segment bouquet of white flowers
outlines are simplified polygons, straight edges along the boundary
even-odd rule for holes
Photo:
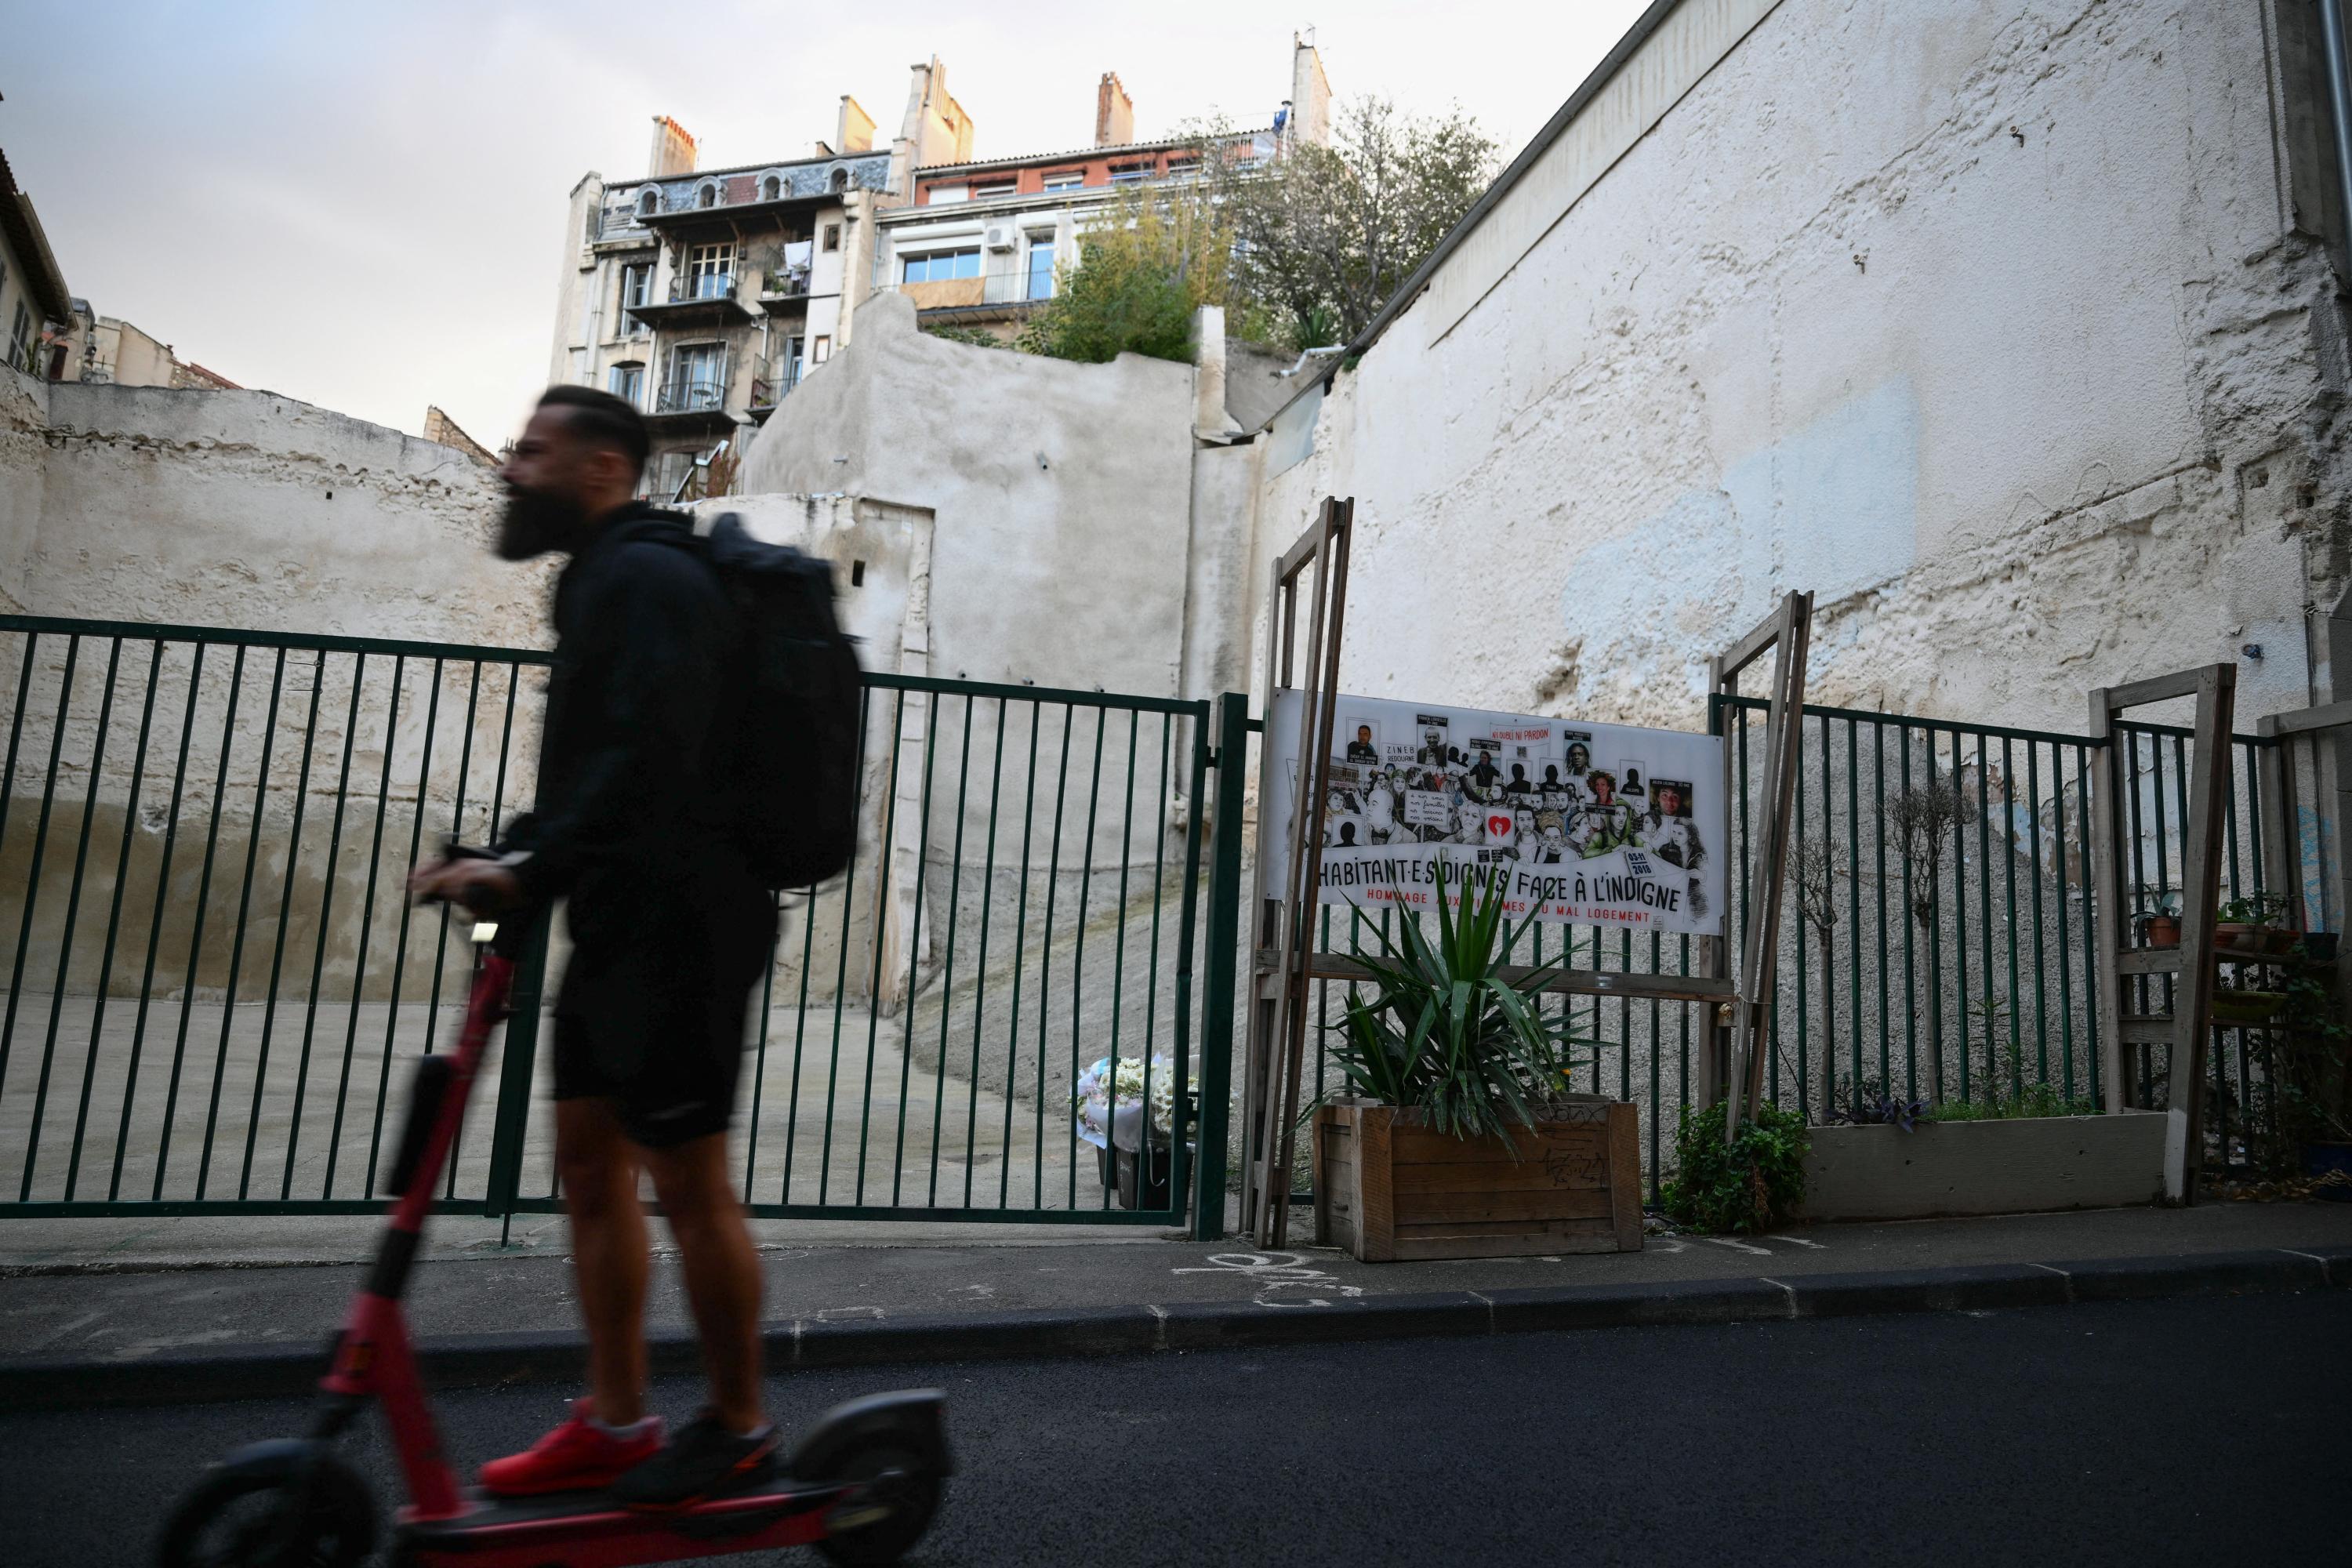
[[[1077,1078],[1073,1095],[1078,1137],[1099,1149],[1112,1145],[1126,1151],[1140,1150],[1148,1109],[1152,1144],[1163,1147],[1171,1137],[1174,1120],[1177,1076],[1165,1056],[1154,1055],[1149,1064],[1149,1102],[1146,1106],[1147,1063],[1136,1058],[1100,1058]],[[1198,1080],[1195,1077],[1189,1087],[1197,1091]]]

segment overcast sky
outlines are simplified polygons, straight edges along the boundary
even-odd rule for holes
[[[72,290],[229,378],[415,433],[431,402],[493,447],[518,426],[549,371],[567,192],[588,169],[620,179],[645,174],[652,115],[672,114],[699,139],[706,168],[807,155],[833,131],[839,95],[855,95],[888,137],[903,114],[909,65],[936,53],[976,128],[975,154],[989,158],[1087,144],[1100,73],[1116,69],[1134,99],[1139,136],[1221,111],[1241,123],[1265,123],[1287,91],[1291,32],[1313,26],[1335,93],[1386,95],[1416,113],[1460,104],[1515,153],[1642,11],[1642,0],[1562,0],[1452,11],[1398,0],[1354,0],[1286,15],[1255,0],[1203,0],[1152,9],[1034,0],[1020,8],[930,3],[817,6],[714,0],[645,4],[404,0],[390,5],[12,0],[0,50],[0,145],[35,204]]]

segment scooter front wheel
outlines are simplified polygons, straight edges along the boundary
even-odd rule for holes
[[[869,1484],[866,1491],[835,1505],[828,1533],[816,1542],[817,1550],[829,1560],[850,1568],[866,1568],[896,1563],[921,1539],[934,1517],[944,1492],[945,1479],[922,1453],[891,1441],[879,1441],[859,1446],[844,1458],[832,1479]]]
[[[294,1453],[300,1445],[286,1444],[278,1453],[233,1460],[212,1470],[177,1506],[163,1531],[157,1556],[162,1568],[355,1568],[372,1551],[376,1527],[374,1501],[364,1481],[331,1455]]]

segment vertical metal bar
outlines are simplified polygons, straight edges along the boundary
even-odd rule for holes
[[[1917,1098],[1916,1025],[1918,1008],[1917,1005],[1913,927],[1916,922],[1911,847],[1907,840],[1901,846],[1902,875],[1902,929],[1904,932],[1904,988],[1906,1008],[1905,1037],[1906,1062],[1905,1099]],[[1899,799],[1911,789],[1909,726],[1899,720],[1895,722],[1900,777]],[[1892,1095],[1891,1082],[1885,1090]]]
[[[894,1148],[892,1205],[898,1203],[903,1173],[907,1102],[911,1069],[911,1042],[920,952],[920,937],[929,845],[929,826],[939,738],[937,734],[938,694],[933,692],[926,707],[924,774],[916,844],[918,868],[914,899],[914,911],[908,952],[897,1139]],[[862,1203],[866,1150],[866,1133],[870,1117],[873,1052],[868,1050],[866,1099],[869,1112],[861,1116],[859,1162],[856,1190],[857,1201]]]
[[[146,757],[164,645],[159,637],[152,644],[131,784],[124,810],[122,836],[116,868],[101,965],[94,993],[93,1016],[84,1070],[80,1109],[78,1112],[73,1160],[68,1171],[65,1195],[69,1202],[76,1194],[84,1126],[90,1103],[133,843],[136,837]],[[138,1058],[135,1045],[128,1061],[122,1100],[125,1131],[137,1084]],[[119,1133],[115,1152],[118,1166],[122,1155],[122,1137]],[[6,783],[0,781],[0,793],[5,793]]]
[[[306,721],[301,756],[296,773],[285,876],[282,880],[278,921],[268,983],[266,990],[264,1021],[257,1057],[256,1079],[237,1194],[240,1201],[248,1196],[252,1164],[257,1138],[268,1056],[299,853],[309,776],[323,683],[325,652],[319,650],[314,660],[311,698]],[[299,1084],[289,1112],[288,1157],[289,1166],[299,1137],[302,1092]]]
[[[25,730],[24,721],[40,633],[27,632],[21,655],[19,682],[9,731],[9,741],[4,772],[0,772],[0,841],[5,841],[5,828],[12,806],[18,750]]]
[[[1151,1067],[1156,1041],[1156,1010],[1159,973],[1158,962],[1164,888],[1165,809],[1169,795],[1173,726],[1173,713],[1163,712],[1159,785],[1152,810],[1151,830],[1154,841],[1152,918],[1147,946],[1145,1045],[1145,1096],[1140,1141],[1143,1144],[1139,1182],[1139,1203],[1151,1167]],[[1171,1112],[1169,1201],[1177,1216],[1181,1215],[1184,1193],[1181,1156],[1186,1083],[1181,1060],[1171,1065],[1176,1078],[1171,1088]],[[1139,725],[1140,711],[1131,714],[1131,725]]]
[[[1955,1035],[1959,1037],[1959,1099],[1969,1099],[1969,823],[1956,814],[1952,817],[1952,931],[1957,947],[1955,1011]],[[1928,1035],[1936,1059],[1936,1098],[1943,1101],[1943,1024],[1935,1016],[1943,1005],[1943,910],[1937,909],[1934,926],[1928,926]],[[1959,726],[1952,726],[1952,793],[1961,795]],[[1936,728],[1927,728],[1927,780],[1931,787],[1936,781]],[[1943,899],[1943,888],[1932,885],[1927,896]]]
[[[1190,729],[1193,752],[1187,796],[1191,804],[1185,828],[1186,845],[1181,883],[1172,1000],[1174,1043],[1171,1070],[1176,1075],[1171,1096],[1170,1198],[1171,1218],[1181,1221],[1192,1189],[1192,1161],[1188,1133],[1194,1128],[1192,1005],[1201,853],[1200,824],[1205,805],[1209,706],[1197,703]],[[1157,828],[1163,852],[1170,801],[1164,786]],[[1155,853],[1155,899],[1158,902],[1159,852]]]
[[[833,1176],[833,1097],[842,1076],[842,1006],[849,991],[849,926],[858,896],[858,856],[853,847],[848,867],[842,874],[842,943],[833,964],[833,1062],[825,1072],[825,1163],[816,1177],[816,1202],[825,1202],[825,1184]],[[866,1052],[866,1109],[858,1112],[858,1201],[866,1201],[866,1135],[872,1125],[875,1102],[875,1057]],[[866,754],[866,725],[873,710],[873,687],[858,687],[858,758]],[[908,974],[905,995],[908,1019],[915,1016],[915,984]],[[816,895],[812,888],[808,908],[816,908]],[[875,910],[882,910],[882,900],[875,897]],[[901,1080],[901,1097],[907,1090]]]
[[[793,1146],[800,1134],[800,1069],[802,1052],[809,1034],[809,966],[816,963],[816,889],[811,889],[800,906],[800,1007],[793,1015],[793,1089],[783,1110],[783,1181],[776,1189],[776,1202],[789,1205],[793,1199]],[[875,984],[875,994],[867,997],[868,1025],[873,1022],[873,1008],[882,1007],[882,987]],[[882,886],[889,886],[889,859],[882,864]],[[898,694],[898,705],[906,705],[906,690]],[[896,770],[896,752],[890,763]]]
[[[388,792],[395,746],[400,700],[404,683],[405,655],[394,656],[374,819],[362,910],[362,920],[349,994],[344,1055],[339,1076],[336,1110],[330,1135],[328,1162],[321,1186],[321,1199],[330,1195],[340,1154],[340,1142],[355,1050],[357,1030],[364,994],[364,980],[371,946],[376,891],[388,806]],[[380,1128],[389,1063],[387,1056],[378,1080],[376,1121]],[[373,1190],[373,1152],[369,1176],[362,1190],[363,1194]],[[355,694],[362,672],[354,670]]]
[[[295,1097],[296,1113],[289,1137],[279,1196],[282,1201],[289,1198],[300,1123],[299,1109],[306,1091],[320,993],[323,979],[323,961],[331,929],[341,833],[347,803],[351,764],[353,756],[366,653],[361,652],[354,656],[351,694],[329,837],[328,858],[321,889],[313,964],[308,988],[299,1068]],[[353,995],[351,1005],[356,1009],[358,999]],[[320,679],[324,675],[321,653]]]
[[[1859,776],[1858,724],[1850,717],[1845,721],[1847,769],[1846,773],[1848,816],[1847,852],[1849,895],[1849,946],[1852,979],[1850,988],[1851,1025],[1849,1032],[1853,1071],[1851,1089],[1858,1096],[1864,1071],[1863,1026],[1865,1014],[1863,976],[1864,972],[1860,896],[1862,864],[1859,853]],[[1885,1023],[1883,1005],[1879,1021],[1882,1041],[1885,1036]],[[1883,885],[1874,884],[1883,916]],[[1883,917],[1880,923],[1883,942]]]
[[[948,1074],[948,1040],[953,1000],[953,976],[957,937],[962,842],[967,817],[973,698],[966,693],[950,859],[950,894],[946,921],[947,941],[940,984],[940,1033],[938,1067],[934,1076],[934,1101],[927,1204],[936,1207],[946,1079]],[[898,1189],[894,1179],[894,1204]]]
[[[148,942],[145,963],[139,976],[139,1015],[131,1022],[131,1070],[129,1083],[122,1090],[122,1125],[115,1129],[115,1168],[106,1180],[106,1199],[110,1202],[122,1196],[122,1158],[131,1143],[131,1092],[139,1084],[139,1052],[146,1042],[147,1001],[155,994],[155,959],[163,951],[163,913],[172,892],[172,853],[179,845],[179,798],[188,778],[188,742],[195,734],[195,696],[198,678],[205,672],[205,643],[197,642],[188,685],[188,708],[179,721],[179,757],[172,767],[172,805],[164,815],[163,832],[163,859],[155,869],[155,906],[148,914]],[[168,1119],[159,1132],[168,1139],[172,1130]],[[163,639],[157,639],[154,652],[163,659]],[[0,800],[8,791],[0,786]]]
[[[1801,909],[1794,931],[1796,985],[1796,1075],[1799,1114],[1810,1122],[1811,1119],[1810,1085],[1808,994],[1809,983],[1805,935],[1806,921]],[[1790,760],[1794,786],[1793,855],[1788,865],[1801,878],[1806,841],[1805,829],[1806,816],[1801,713],[1798,714],[1793,732],[1793,753]],[[1771,1083],[1774,1100],[1778,1101],[1781,1063],[1778,1024],[1779,1009],[1776,987],[1772,1030],[1773,1035]],[[1777,964],[1779,958],[1777,952],[1770,958]]]
[[[1079,1046],[1083,1010],[1083,959],[1090,900],[1092,851],[1096,841],[1102,756],[1108,721],[1108,710],[1095,709],[1097,736],[1092,768],[1087,824],[1082,842],[1080,902],[1073,959],[1071,991],[1071,1081],[1075,1084],[1079,1075]],[[1075,1121],[1068,1134],[1067,1153],[1075,1188],[1077,1141]],[[1115,1049],[1109,1059],[1114,1107],[1117,1067]],[[1115,1137],[1108,1137],[1114,1166],[1116,1163]],[[1106,1190],[1101,1206],[1109,1207],[1113,1195]]]
[[[1017,1096],[1017,1074],[1026,932],[1026,911],[1032,865],[1037,752],[1042,705],[1034,700],[1030,702],[1029,738],[1019,879],[1016,894],[1016,925],[1007,1041],[1007,1056],[1001,1143],[999,1208],[1008,1208],[1012,1159],[1013,1110]],[[1033,1110],[1042,1131],[1043,1097],[1041,1092]],[[1042,1194],[1033,1184],[1032,1207],[1042,1207]]]
[[[236,918],[233,928],[230,964],[223,994],[223,1016],[195,1190],[198,1201],[205,1196],[234,1023],[253,879],[265,811],[276,725],[286,660],[286,649],[279,648],[274,659],[270,695],[266,717]]]
[[[67,990],[79,904],[110,722],[122,638],[112,637],[96,729],[65,919],[59,940],[59,955],[26,1143],[26,1152],[19,1201],[29,1200],[64,999]],[[80,1129],[79,1121],[70,1159],[79,1164]],[[60,704],[60,734],[65,725],[64,704]]]
[[[208,899],[210,876],[226,779],[229,748],[241,676],[244,649],[240,645],[236,651],[219,771],[216,780],[191,937],[188,973],[182,994],[182,1005],[162,1123],[152,1198],[161,1199],[176,1111],[176,1104]],[[192,729],[200,691],[205,644],[195,645],[184,730],[180,774],[184,777],[188,731]],[[151,986],[155,942],[160,937],[165,886],[160,882],[147,983],[142,984],[142,1010]],[[174,824],[177,818],[175,784]]]
[[[782,892],[771,890],[771,902],[774,931],[762,969],[751,1103],[746,1121],[741,1202],[748,1205],[753,1201],[757,1146],[763,1098],[765,1060],[770,1039],[774,972],[785,935],[785,909]]]
[[[2028,779],[2028,819],[2030,866],[2029,888],[2033,948],[2037,1055],[2037,1080],[2045,1086],[2050,1082],[2047,1023],[2045,948],[2038,757],[2041,742],[2029,740],[2026,746]]]
[[[69,636],[57,716],[51,740],[48,763],[26,882],[26,890],[4,1021],[0,1025],[0,1082],[5,1082],[19,999],[23,994],[22,978],[33,925],[64,737],[67,730],[80,637]],[[13,766],[5,790],[14,791]]]
[[[420,857],[422,826],[435,737],[437,726],[437,708],[444,660],[435,658],[428,690],[428,707],[420,752],[416,795],[412,816],[412,831],[406,874],[413,876]],[[405,950],[414,906],[403,893],[394,961],[389,994],[381,1068],[387,1076],[394,1052],[395,1031],[404,971]],[[378,1103],[371,1140],[366,1191],[373,1193],[384,1111],[383,1087],[380,1080]],[[423,1043],[425,1055],[432,1055],[434,1041],[428,1033]],[[397,736],[387,736],[388,749]]]
[[[460,753],[455,785],[449,837],[456,841],[465,837],[464,815],[470,772],[471,749],[477,722],[481,673],[480,660],[472,660],[468,696],[462,730]],[[428,1052],[438,1037],[438,1010],[446,966],[447,939],[451,920],[451,907],[445,901],[436,907],[435,952],[425,1033]],[[454,1198],[460,1155],[463,1149],[465,1106],[459,1107],[459,1124],[446,1167],[445,1197]],[[475,956],[467,950],[466,962],[470,972]],[[420,817],[425,808],[422,787],[418,805]]]
[[[2091,776],[2090,748],[2079,745],[2076,749],[2077,773],[2078,841],[2086,847],[2086,861],[2092,842],[2091,821],[2093,807],[2090,789],[2084,784]],[[2095,1001],[2086,1015],[2085,1057],[2092,1098],[2103,1107],[2101,1047],[2098,1035],[2100,1009]],[[2084,902],[2084,932],[2083,951],[2086,988],[2096,984],[2098,943],[2096,933],[2097,899],[2086,886]],[[2065,971],[2062,965],[2062,991],[2065,982]],[[2071,1053],[2069,1057],[2071,1084]]]
[[[1241,937],[1243,810],[1247,741],[1247,697],[1225,692],[1218,700],[1219,735],[1215,761],[1218,775],[1206,937],[1208,957],[1203,986],[1201,1106],[1192,1232],[1194,1240],[1207,1241],[1223,1236],[1233,1032],[1235,1006],[1235,969]],[[1200,831],[1197,793],[1194,837]]]
[[[1061,748],[1053,826],[1050,843],[1046,903],[1040,959],[1036,1104],[1039,1131],[1032,1151],[1037,1205],[1043,1209],[1043,1108],[1045,1098],[1045,1067],[1052,993],[1049,984],[1051,964],[1053,920],[1058,880],[1058,866],[1068,773],[1070,734],[1075,716],[1075,710],[1067,703],[1063,704]],[[1076,1155],[1068,1163],[1067,1208],[1076,1209]],[[1077,1013],[1074,991],[1073,1016]]]
[[[491,1142],[485,1178],[483,1214],[511,1220],[520,1186],[524,1136],[528,1124],[551,911],[539,911],[520,956],[509,996],[509,1015],[501,1047],[499,1095],[493,1107]],[[521,666],[510,660],[506,666],[507,688],[492,792],[484,825],[482,842],[489,846],[499,842]],[[461,816],[454,831],[461,837],[466,835]],[[535,766],[534,795],[539,782]]]
[[[891,867],[898,767],[904,735],[905,689],[900,689],[894,702],[891,758],[884,839],[877,872],[872,920],[874,962],[868,996],[867,1081],[877,1047],[881,1000],[880,980],[891,892],[895,884]],[[855,855],[845,875],[842,921],[825,1104],[825,1117],[821,1142],[818,1201],[822,1205],[829,1194],[830,1154],[835,1107],[847,962],[854,910]],[[860,689],[860,756],[864,747],[871,689]],[[919,935],[919,880],[923,861],[923,845],[919,838],[917,848],[918,871],[917,931]],[[793,1129],[797,1131],[798,1048],[796,1037]],[[788,1131],[785,1189],[790,1187],[793,1131]],[[864,1130],[861,1126],[858,1190],[862,1193],[865,1155]],[[905,1085],[902,1078],[899,1090],[903,1107]],[[928,751],[930,736],[927,728],[924,743]]]
[[[1129,710],[1130,732],[1124,797],[1125,810],[1119,852],[1119,868],[1113,967],[1110,1054],[1115,1081],[1123,1013],[1123,986],[1129,889],[1129,868],[1131,858],[1136,764],[1139,736],[1139,712]],[[1146,1078],[1144,1126],[1139,1131],[1138,1171],[1138,1202],[1140,1205],[1149,1171],[1149,1098],[1150,1043],[1147,1038],[1142,1052]],[[1111,1140],[1116,1165],[1116,1130],[1114,1115]]]
[[[974,966],[972,1068],[969,1084],[963,1207],[971,1207],[977,1150],[977,1101],[982,1077],[981,1060],[985,1017],[988,944],[992,910],[994,857],[1000,804],[1006,709],[1004,699],[997,699],[996,732],[992,772],[989,826],[985,840],[979,949]],[[1000,1152],[1000,1167],[1005,1163],[1005,1155]],[[967,699],[967,723],[971,704]]]
[[[1992,954],[1992,911],[1990,844],[1990,780],[1987,738],[1979,730],[1975,734],[1979,792],[1977,805],[1979,871],[1979,916],[1980,955],[1979,973],[1985,997],[1992,997],[1995,974]],[[1999,1072],[1993,1020],[1996,1009],[1987,1009],[1987,1099],[1998,1098]],[[2010,1012],[2014,1013],[2015,994],[2012,984],[2008,998]],[[1955,761],[1959,758],[1959,731],[1955,730]],[[1961,931],[1965,946],[1965,926]]]

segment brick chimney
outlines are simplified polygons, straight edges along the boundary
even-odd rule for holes
[[[697,142],[678,122],[667,116],[656,116],[653,121],[654,132],[650,159],[649,178],[667,178],[693,173],[697,166]]]
[[[1105,72],[1098,86],[1095,143],[1097,147],[1125,144],[1134,141],[1132,101],[1115,72]]]

